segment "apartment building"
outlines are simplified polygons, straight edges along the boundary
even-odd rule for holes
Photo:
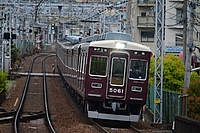
[[[156,0],[140,0],[134,1],[136,0],[131,0],[131,6],[132,4],[131,12],[131,16],[130,17],[133,25],[131,35],[132,33],[133,39],[133,41],[139,43],[143,44],[151,48],[152,51],[155,51],[154,47],[155,43],[154,45],[155,26],[155,19],[154,8],[156,4]],[[129,2],[130,4],[130,1]]]
[[[155,37],[155,12],[156,0],[136,0],[138,1],[133,0],[129,0],[129,4],[130,2],[131,1],[131,15],[130,19],[131,19],[133,25],[131,34],[133,35],[133,39],[135,42],[143,44],[151,48],[152,51],[155,51],[155,45],[154,41]],[[165,27],[164,40],[165,52],[168,53],[173,53],[178,55],[183,49],[183,22],[182,20],[184,19],[183,12],[183,1],[185,0],[166,0],[165,3]],[[193,33],[194,45],[200,46],[200,30],[199,23],[198,19],[200,19],[199,15],[200,15],[199,7],[196,7],[195,12],[194,32]]]

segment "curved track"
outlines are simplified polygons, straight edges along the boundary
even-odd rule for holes
[[[24,122],[28,122],[31,120],[36,120],[35,123],[40,123],[44,121],[45,125],[44,123],[42,127],[40,127],[42,131],[44,131],[54,133],[55,131],[52,125],[50,120],[48,107],[46,81],[46,80],[45,60],[49,57],[53,55],[45,56],[45,59],[42,60],[42,62],[43,63],[38,65],[40,66],[35,66],[36,62],[39,58],[44,58],[44,55],[40,55],[40,56],[35,57],[31,62],[28,74],[25,85],[24,84],[24,89],[20,104],[19,105],[18,109],[16,112],[14,119],[14,131],[15,133],[22,132],[27,132],[25,131],[29,129],[23,129],[26,125],[27,127],[27,123],[22,123]],[[34,71],[38,71],[37,72],[42,70],[43,74],[42,78],[41,79],[41,75],[35,76],[31,76],[32,71],[33,71],[33,67],[34,68],[39,70],[34,70]],[[41,86],[43,83],[43,89],[42,91]],[[41,61],[39,61],[40,63],[41,63]],[[45,126],[46,124],[46,128]]]

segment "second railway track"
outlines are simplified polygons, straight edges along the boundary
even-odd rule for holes
[[[69,100],[69,96],[67,91],[58,75],[58,70],[53,71],[52,66],[55,66],[56,62],[54,55],[46,60],[46,75],[49,75],[45,78],[47,79],[46,83],[48,88],[47,95],[50,111],[49,113],[51,117],[53,127],[55,128],[56,133],[67,133],[71,132],[82,133],[82,132],[93,133],[95,132],[98,133],[97,129],[84,117],[79,108],[76,108],[76,105],[72,101],[74,100]],[[10,133],[14,132],[13,125],[13,117],[16,111],[15,111],[18,107],[21,100],[22,95],[24,86],[26,81],[27,74],[29,71],[29,67],[30,61],[35,57],[39,55],[37,54],[31,56],[27,56],[24,60],[24,64],[18,72],[19,76],[14,80],[8,82],[12,82],[14,84],[9,91],[7,96],[3,103],[2,103],[0,108],[5,109],[5,113],[0,110],[0,119],[4,117],[3,114],[7,114],[11,113],[8,121],[0,122],[0,133]],[[50,132],[46,126],[44,122],[45,112],[41,109],[37,109],[39,110],[33,109],[29,109],[31,113],[28,113],[28,106],[27,111],[23,111],[27,114],[22,113],[24,117],[26,114],[27,118],[25,119],[20,116],[19,123],[19,133],[27,132],[26,133]],[[42,70],[35,70],[34,66],[31,77],[35,78],[34,80],[42,79]],[[28,92],[28,95],[38,95],[42,95],[41,92]],[[29,116],[29,115],[36,116],[43,119],[36,119]],[[36,86],[43,84],[44,83],[37,83],[34,81],[32,85],[36,84]],[[43,86],[41,86],[41,89],[33,89],[36,90],[42,91]],[[35,62],[41,64],[42,60]],[[42,67],[42,65],[35,67],[37,68]],[[39,74],[41,76],[35,76]],[[44,126],[44,131],[43,129]]]

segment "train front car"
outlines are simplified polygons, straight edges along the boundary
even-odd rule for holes
[[[126,41],[116,40],[106,40],[102,41],[91,42],[89,46],[88,56],[85,81],[87,81],[85,85],[85,94],[86,108],[88,113],[88,117],[91,118],[102,119],[124,121],[130,121],[135,122],[139,121],[140,116],[143,105],[145,105],[146,101],[147,94],[148,88],[148,77],[150,62],[150,57],[152,53],[149,48],[140,44],[135,43]]]

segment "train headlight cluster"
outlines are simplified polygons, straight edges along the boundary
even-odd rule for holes
[[[145,56],[147,54],[144,52],[134,51],[133,53],[134,55]]]
[[[107,49],[105,48],[96,48],[95,46],[94,51],[101,52],[107,52]]]

